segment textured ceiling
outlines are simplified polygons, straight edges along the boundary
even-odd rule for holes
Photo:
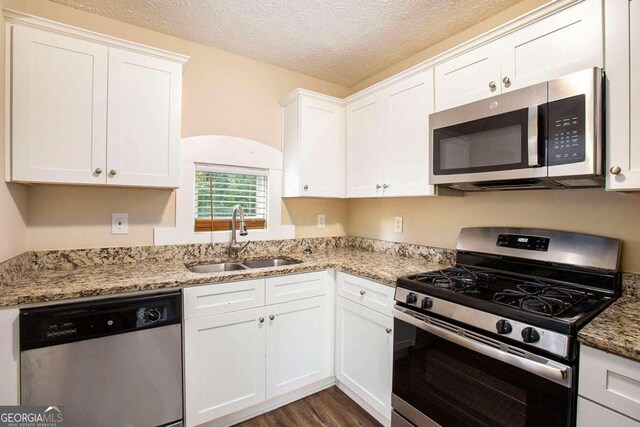
[[[349,87],[369,76],[413,54],[453,35],[515,4],[521,0],[50,0],[69,6],[189,40],[220,48]]]

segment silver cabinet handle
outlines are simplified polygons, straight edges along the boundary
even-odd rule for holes
[[[492,91],[496,89],[496,87],[497,87],[495,82],[494,81],[490,81],[489,83],[489,87]]]
[[[117,174],[117,170],[113,169],[111,169],[109,173],[111,176],[115,176]]]
[[[103,170],[100,168],[96,168],[94,172],[97,176],[98,175],[102,174]]]
[[[269,315],[269,319],[272,320],[276,319],[275,318],[275,316],[273,315]]]
[[[305,190],[303,191],[307,191],[309,187],[308,185],[304,185],[303,189]]]
[[[377,183],[376,188],[378,191],[381,187],[381,185],[379,184],[378,185]]]
[[[385,189],[389,188],[389,185],[385,184],[383,185],[383,189]]]
[[[610,170],[611,174],[616,175],[620,174],[622,170],[621,169],[619,166],[614,166],[610,168]]]
[[[509,85],[510,87],[511,82],[509,77],[507,76],[505,77],[504,77],[502,81],[503,81],[504,85],[508,87]]]
[[[258,319],[260,323],[264,323],[265,319],[262,317],[261,317]]]
[[[361,296],[364,296],[366,294],[365,290],[360,290],[359,292]]]
[[[392,331],[392,329],[391,328],[387,328],[385,329],[387,334],[391,333]]]

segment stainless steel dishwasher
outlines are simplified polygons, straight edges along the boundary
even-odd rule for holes
[[[181,292],[166,294],[113,299],[20,310],[21,375],[21,404],[26,405],[62,405],[65,426],[181,426],[183,417],[181,317],[182,313]]]

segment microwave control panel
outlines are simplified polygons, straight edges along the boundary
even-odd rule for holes
[[[583,162],[585,158],[585,95],[576,96],[548,103],[548,164],[552,166]]]

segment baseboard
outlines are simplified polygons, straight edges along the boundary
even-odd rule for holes
[[[336,379],[336,386],[374,418],[381,424],[385,427],[390,427],[391,421],[382,414],[376,410],[370,405],[349,388],[348,386]]]
[[[224,427],[231,426],[263,414],[328,388],[336,384],[335,377],[332,376],[325,379],[309,385],[300,389],[296,390],[266,401],[246,409],[225,416],[209,422],[200,425],[200,427]]]

